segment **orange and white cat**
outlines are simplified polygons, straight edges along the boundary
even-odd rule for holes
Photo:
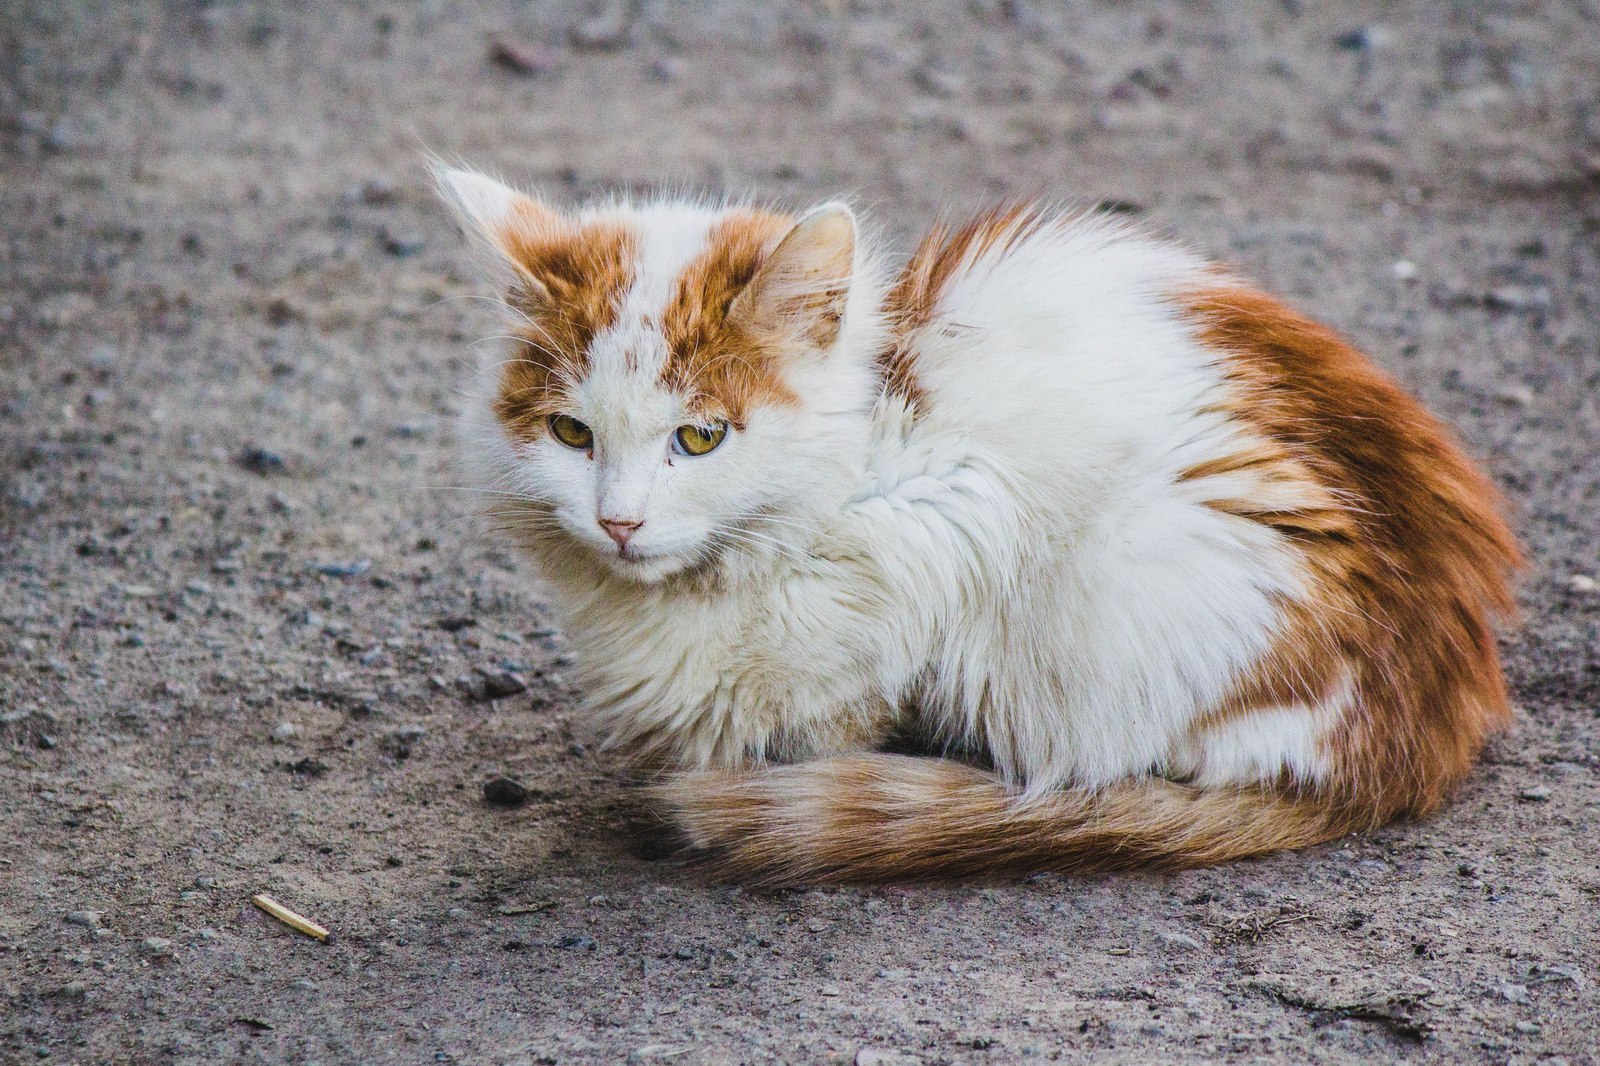
[[[588,702],[613,746],[665,773],[656,792],[688,839],[737,879],[776,883],[1203,864],[1316,842],[1436,808],[1508,713],[1492,625],[1513,607],[1508,578],[1519,557],[1492,490],[1434,418],[1338,336],[1182,248],[1097,216],[1017,205],[934,231],[898,270],[846,206],[830,202],[801,215],[673,198],[560,211],[470,170],[440,169],[440,187],[505,272],[515,343],[487,364],[468,422],[474,468],[536,564],[578,660]],[[944,758],[886,753],[912,736]]]

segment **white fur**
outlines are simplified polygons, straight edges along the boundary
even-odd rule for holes
[[[966,265],[913,343],[923,404],[915,415],[878,385],[873,361],[883,341],[883,274],[863,237],[840,340],[791,369],[801,406],[759,411],[710,456],[665,463],[669,433],[686,415],[656,378],[665,345],[652,328],[675,274],[700,247],[717,212],[691,203],[609,208],[644,235],[637,281],[614,328],[596,340],[577,412],[596,431],[596,460],[547,439],[530,446],[509,442],[489,412],[493,374],[472,417],[476,467],[497,488],[532,500],[528,542],[554,595],[602,727],[614,741],[655,744],[684,766],[810,757],[855,746],[897,708],[911,703],[934,736],[989,750],[1000,773],[1028,796],[1155,771],[1211,784],[1258,782],[1285,770],[1308,782],[1329,772],[1324,739],[1340,708],[1284,708],[1237,719],[1196,737],[1192,730],[1269,647],[1282,621],[1280,604],[1307,594],[1296,551],[1272,530],[1205,506],[1238,490],[1225,478],[1182,481],[1179,471],[1249,444],[1247,432],[1220,412],[1224,382],[1216,362],[1163,296],[1215,278],[1189,253],[1094,220],[1067,221]],[[638,562],[620,561],[595,516],[641,520]],[[549,535],[538,514],[551,514],[564,535]]]

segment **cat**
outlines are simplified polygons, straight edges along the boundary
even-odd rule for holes
[[[1509,713],[1493,627],[1511,613],[1519,551],[1494,491],[1436,420],[1342,338],[1182,247],[1100,215],[1017,203],[934,229],[898,270],[847,205],[831,201],[797,216],[757,206],[665,198],[562,211],[476,171],[439,167],[438,186],[503,275],[514,341],[487,363],[465,421],[471,461],[501,521],[533,559],[575,653],[588,704],[611,745],[660,775],[652,791],[687,841],[723,877],[771,885],[1202,865],[1321,842],[1437,808]]]

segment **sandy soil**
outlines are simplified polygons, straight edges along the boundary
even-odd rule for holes
[[[1236,3],[851,2],[798,6],[651,2],[632,21],[548,3],[0,3],[0,852],[0,1059],[57,1061],[998,1063],[1030,1060],[1594,1062],[1600,1038],[1600,642],[1600,528],[1600,286],[1600,10],[1594,2]],[[1186,235],[1347,332],[1454,423],[1508,492],[1532,555],[1524,628],[1505,641],[1520,721],[1443,816],[1298,854],[1184,875],[766,894],[710,885],[672,859],[608,761],[593,756],[561,675],[568,653],[524,567],[483,532],[453,464],[456,393],[493,318],[458,233],[426,188],[424,146],[501,169],[566,201],[667,180],[803,202],[848,190],[904,242],[939,211],[1016,193],[1105,200]],[[265,890],[334,930],[326,945],[289,932],[247,903]],[[481,786],[503,774],[530,790],[522,807],[490,806]],[[495,34],[512,44],[510,66],[490,56]]]

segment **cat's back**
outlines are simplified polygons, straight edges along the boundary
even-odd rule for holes
[[[1193,295],[1227,283],[1227,274],[1179,245],[1150,237],[1115,219],[1091,212],[1055,212],[1034,204],[993,209],[958,227],[939,226],[919,245],[890,294],[889,311],[896,333],[884,365],[888,390],[904,398],[924,437],[952,435],[981,451],[998,466],[1046,490],[1056,477],[1069,473],[1075,485],[1100,477],[1115,492],[1142,498],[1199,456],[1226,445],[1235,430],[1219,412],[1228,377],[1216,350],[1204,343],[1185,304]]]

